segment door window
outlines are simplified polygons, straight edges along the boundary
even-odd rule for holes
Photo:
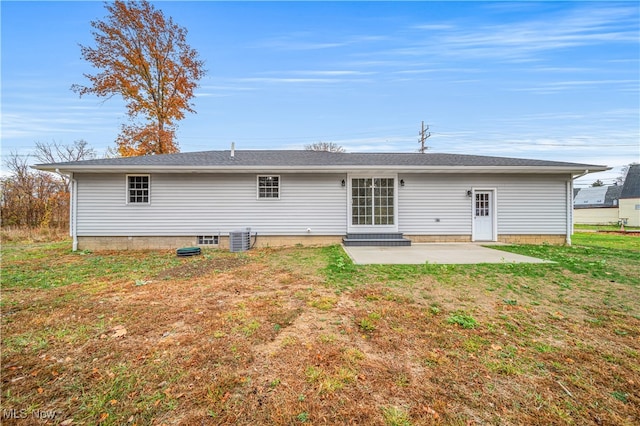
[[[475,209],[475,215],[478,217],[485,217],[489,216],[489,193],[476,193],[475,204],[476,202]]]

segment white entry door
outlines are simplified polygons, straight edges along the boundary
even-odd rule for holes
[[[474,208],[473,241],[492,241],[494,238],[494,214],[493,191],[474,191]]]

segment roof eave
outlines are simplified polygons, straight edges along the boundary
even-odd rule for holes
[[[172,173],[255,173],[276,172],[281,173],[285,172],[292,173],[335,173],[340,172],[344,173],[364,171],[378,171],[404,173],[457,173],[461,172],[470,173],[569,173],[574,174],[599,172],[608,170],[612,167],[587,165],[563,166],[468,166],[463,165],[443,166],[413,166],[391,165],[343,165],[321,166],[245,166],[195,166],[191,165],[185,166],[139,165],[133,166],[117,165],[89,165],[57,166],[53,164],[40,164],[32,167],[38,170],[65,173],[77,172],[92,173],[149,173],[153,172]]]

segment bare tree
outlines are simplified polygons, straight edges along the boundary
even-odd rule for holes
[[[44,227],[61,228],[68,226],[69,214],[69,178],[63,175],[48,172],[36,171],[29,166],[30,156],[22,156],[12,151],[3,164],[10,175],[1,178],[2,190],[2,196],[0,202],[0,213],[2,217],[2,226],[31,227]],[[79,140],[70,145],[65,145],[54,141],[50,143],[36,142],[36,149],[33,155],[39,161],[45,163],[54,163],[76,161],[97,157],[95,151],[83,140]]]
[[[80,139],[69,145],[61,144],[55,141],[48,143],[36,142],[34,155],[36,159],[44,163],[73,162],[83,160],[96,158],[96,151],[84,140]],[[59,175],[64,180],[66,192],[69,192],[69,180],[67,176]]]
[[[103,158],[116,158],[121,157],[121,156],[117,148],[118,147],[110,147],[112,146],[108,147],[107,148],[103,156]]]
[[[344,153],[345,149],[341,146],[333,142],[317,142],[311,144],[305,145],[305,150],[330,152],[337,153]]]
[[[71,162],[96,158],[97,155],[95,150],[84,140],[80,139],[75,141],[72,145],[64,145],[54,141],[50,143],[36,142],[36,150],[34,154],[35,158],[44,163]]]
[[[2,217],[2,226],[33,227],[65,227],[68,223],[69,195],[64,181],[49,173],[32,171],[29,165],[29,158],[12,152],[5,161],[5,167],[11,174],[0,179],[2,186],[2,196],[0,202],[0,213]]]
[[[29,164],[29,156],[23,156],[12,150],[4,162],[6,170],[16,177],[21,180],[25,178],[31,171]]]
[[[623,185],[630,167],[630,166],[638,164],[637,162],[633,162],[621,168],[621,173],[617,178],[616,176],[616,181],[615,181],[617,185]]]

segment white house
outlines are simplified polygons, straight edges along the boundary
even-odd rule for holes
[[[574,224],[601,225],[618,224],[620,219],[619,216],[619,200],[623,187],[618,185],[608,185],[610,186],[589,187],[574,190]]]
[[[615,185],[583,188],[574,190],[574,223],[579,224],[604,225],[621,223],[627,226],[640,227],[640,164],[631,164],[629,168],[623,185]]]
[[[640,227],[640,164],[632,164],[629,167],[620,197],[619,208],[619,215],[621,220],[628,226]]]
[[[338,153],[283,150],[253,151],[228,150],[92,160],[36,165],[37,169],[61,173],[72,177],[71,233],[76,249],[172,248],[202,244],[228,246],[229,232],[250,227],[252,239],[258,246],[273,245],[346,243],[351,244],[398,244],[445,241],[458,242],[481,241],[570,243],[572,229],[573,179],[586,173],[608,170],[606,166],[511,158],[429,153]]]

